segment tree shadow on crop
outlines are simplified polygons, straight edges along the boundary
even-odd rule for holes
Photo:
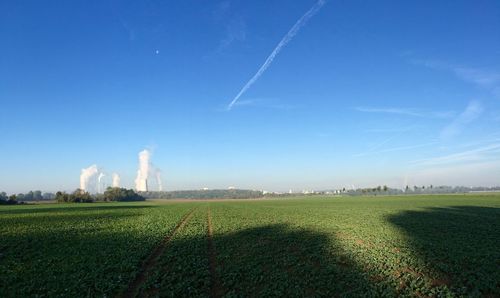
[[[111,296],[135,274],[140,259],[146,257],[161,238],[162,234],[154,235],[153,231],[145,229],[146,233],[142,233],[135,226],[149,222],[133,220],[145,213],[141,210],[150,206],[115,206],[49,208],[45,208],[39,212],[24,209],[11,211],[23,211],[25,215],[15,212],[16,216],[0,215],[0,275],[2,279],[0,283],[0,296],[5,297],[62,296],[68,297],[95,296]],[[48,214],[51,210],[56,213]],[[90,213],[97,210],[102,211]]]
[[[0,227],[8,227],[12,228],[21,227],[31,227],[23,231],[31,233],[35,232],[54,233],[60,230],[71,228],[77,231],[82,221],[109,220],[113,220],[140,215],[145,208],[151,208],[152,206],[115,206],[83,206],[40,208],[25,208],[10,210],[3,210],[0,213]],[[38,229],[35,227],[40,227],[45,224],[50,224],[50,229]]]
[[[295,229],[283,224],[277,224],[243,230],[238,232],[220,236],[214,238],[215,245],[217,252],[217,273],[220,277],[221,281],[222,292],[230,296],[236,295],[261,297],[268,296],[283,296],[308,297],[317,296],[330,297],[339,295],[352,296],[364,296],[378,292],[368,273],[364,271],[354,258],[347,253],[332,235],[328,235],[315,231],[303,229]]]
[[[39,207],[41,206],[34,207],[27,205],[26,206],[18,205],[7,206],[7,208],[0,210],[0,215],[19,214],[39,214],[44,213],[65,212],[63,213],[72,212],[84,212],[86,211],[91,212],[96,211],[117,210],[124,209],[129,210],[149,208],[155,207],[157,206],[143,205],[126,205],[120,206],[115,204],[107,206],[101,204],[87,203],[74,203],[74,206],[60,205],[55,205],[58,207]],[[9,209],[14,206],[17,207],[14,209]],[[123,204],[122,202],[117,204]]]
[[[422,294],[433,295],[432,289],[439,288],[459,296],[500,296],[500,208],[463,206],[442,208],[428,208],[421,211],[406,211],[389,217],[388,221],[401,229],[408,238],[408,244],[417,260],[417,266],[424,269],[417,273],[411,268],[407,271],[418,277],[428,280],[430,292]]]
[[[216,255],[215,276],[210,275],[206,236],[190,237],[175,240],[170,243],[165,254],[159,261],[159,272],[154,279],[149,282],[149,289],[143,289],[140,296],[181,297],[207,296],[248,297],[337,297],[341,296],[358,297],[389,295],[395,296],[395,292],[378,280],[374,280],[369,271],[365,269],[351,256],[329,235],[310,230],[293,228],[284,224],[274,224],[241,230],[233,233],[214,235],[213,240]]]
[[[425,209],[421,211],[407,211],[389,217],[387,221],[401,229],[408,239],[408,247],[415,261],[402,278],[408,288],[402,290],[393,282],[364,264],[371,263],[381,267],[381,260],[363,260],[347,249],[344,242],[333,233],[326,233],[285,224],[275,224],[241,229],[226,234],[215,230],[212,239],[215,252],[215,275],[211,273],[205,215],[195,216],[170,240],[140,294],[146,296],[193,297],[197,296],[260,297],[276,296],[287,297],[363,297],[409,295],[407,296],[426,295],[498,296],[499,291],[500,229],[500,208],[463,207]],[[130,225],[106,231],[81,229],[77,227],[82,221],[105,220],[112,225],[124,216],[132,217],[141,213],[140,206],[120,206],[131,210],[120,215],[106,217],[108,212],[73,214],[73,219],[57,214],[48,222],[38,222],[46,216],[32,216],[32,222],[24,222],[19,228],[40,225],[44,228],[3,234],[0,244],[0,292],[8,296],[116,296],[134,279],[143,261],[165,235],[158,235],[154,229],[143,228],[146,234],[132,232]],[[76,225],[73,229],[64,230],[65,224]],[[50,228],[48,223],[61,226],[58,230]],[[119,206],[97,206],[105,210]],[[11,224],[0,217],[0,225]]]

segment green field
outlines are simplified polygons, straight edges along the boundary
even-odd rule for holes
[[[204,202],[157,202],[0,206],[0,297],[150,296],[211,296],[216,297],[261,296],[383,296],[500,297],[500,195],[476,195],[433,195],[423,196],[331,198],[313,197],[296,199]]]

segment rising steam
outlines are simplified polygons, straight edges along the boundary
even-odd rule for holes
[[[137,173],[137,177],[135,181],[136,189],[138,191],[147,191],[148,187],[147,186],[147,182],[149,170],[150,162],[150,153],[147,149],[142,151],[139,154],[139,168]]]
[[[113,173],[112,176],[112,187],[120,187],[120,181],[121,179],[119,174],[115,173]]]
[[[80,177],[80,188],[81,190],[93,193],[97,191],[97,176],[99,175],[100,171],[97,166],[97,165],[94,164],[87,168],[83,169],[82,169]]]
[[[158,189],[158,191],[162,191],[163,189],[161,177],[161,171],[159,169],[155,168],[156,173],[155,173]]]
[[[97,191],[99,193],[103,193],[106,187],[105,180],[104,182],[104,178],[106,175],[104,173],[100,172],[98,176]]]
[[[151,154],[149,150],[145,149],[139,153],[139,166],[137,174],[135,181],[136,191],[149,191],[148,179],[151,177],[156,177],[156,185],[161,192],[162,188],[161,171],[152,164],[150,160],[151,158]]]

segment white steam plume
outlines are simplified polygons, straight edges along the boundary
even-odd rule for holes
[[[306,23],[309,19],[315,15],[325,3],[325,0],[318,0],[294,25],[282,39],[257,72],[244,86],[228,106],[227,109],[230,110],[238,100],[258,79],[267,69],[284,46],[286,46],[298,32]]]
[[[161,176],[161,170],[153,165],[150,160],[152,155],[149,150],[145,149],[139,153],[139,167],[135,181],[136,189],[138,191],[146,191],[150,190],[150,181],[147,179],[154,178],[156,179],[156,184],[159,191],[162,191],[163,186]]]
[[[103,179],[106,175],[104,173],[100,172],[98,176],[97,192],[99,193],[103,193],[105,188],[105,181]]]
[[[80,189],[84,191],[93,192],[95,191],[95,178],[99,171],[98,167],[94,164],[87,168],[81,170],[80,181]]]
[[[162,191],[163,189],[162,181],[161,176],[161,171],[159,169],[155,168],[155,173],[158,189],[158,191]]]
[[[115,173],[113,173],[112,176],[112,187],[117,188],[115,187],[120,187],[120,181],[121,179],[119,174]]]
[[[147,183],[150,167],[150,159],[151,153],[146,149],[140,152],[139,153],[139,167],[135,181],[136,189],[138,191],[147,191],[148,189]]]

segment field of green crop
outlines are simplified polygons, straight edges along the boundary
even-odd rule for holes
[[[86,296],[151,297],[208,296],[217,297],[308,296],[341,296],[500,297],[500,194],[481,194],[477,195],[445,195],[335,198],[317,197],[290,199],[234,201],[152,202],[0,206],[0,297],[75,297]]]

